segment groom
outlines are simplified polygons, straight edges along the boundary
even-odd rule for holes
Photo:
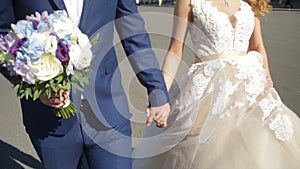
[[[96,55],[91,65],[92,73],[89,78],[91,83],[87,86],[86,85],[84,94],[91,109],[94,113],[88,117],[83,112],[78,111],[76,116],[66,119],[57,118],[53,112],[54,107],[63,104],[68,96],[69,92],[66,92],[66,97],[60,98],[55,97],[48,99],[42,97],[36,101],[22,99],[21,104],[23,116],[23,122],[33,145],[45,167],[51,169],[75,169],[82,154],[85,153],[90,168],[105,169],[131,169],[131,136],[130,115],[125,93],[122,87],[121,78],[113,42],[113,38],[114,28],[116,28],[126,54],[139,80],[148,90],[150,110],[147,117],[147,126],[155,121],[159,127],[166,127],[166,119],[169,113],[169,98],[160,69],[159,65],[151,48],[149,38],[144,28],[144,22],[138,14],[136,4],[134,0],[24,0],[2,0],[0,8],[0,33],[4,34],[9,31],[11,23],[15,23],[26,16],[38,12],[48,11],[49,14],[56,10],[65,9],[74,20],[78,22],[81,31],[91,37],[95,34],[100,33],[99,41],[93,48],[94,54]],[[78,110],[80,110],[81,100],[80,101],[81,93],[77,92],[72,94],[71,98],[76,105]],[[4,74],[8,79],[10,77]]]

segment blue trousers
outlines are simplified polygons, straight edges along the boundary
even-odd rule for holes
[[[132,169],[131,150],[131,127],[129,121],[125,122],[117,127],[112,128],[108,128],[102,125],[94,126],[84,125],[77,121],[70,131],[64,135],[49,135],[43,138],[36,138],[29,134],[31,141],[43,164],[48,169],[76,169],[83,153],[85,154],[88,164],[91,169]]]

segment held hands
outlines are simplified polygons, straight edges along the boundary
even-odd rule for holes
[[[64,106],[69,99],[70,93],[69,89],[68,91],[63,90],[65,91],[62,90],[62,89],[57,92],[53,93],[51,97],[49,99],[48,97],[44,95],[40,95],[39,99],[40,99],[42,103],[51,107],[56,108],[60,108]],[[61,97],[60,96],[60,92],[62,92]]]
[[[169,115],[170,111],[170,107],[169,103],[167,103],[161,106],[155,107],[153,107],[147,108],[146,111],[147,118],[146,125],[149,126],[151,125],[154,120],[156,122],[156,127],[167,127],[167,119]]]

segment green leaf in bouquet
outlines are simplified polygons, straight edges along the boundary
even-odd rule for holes
[[[78,90],[79,91],[83,92],[85,90],[79,85],[77,84],[79,83],[72,83],[72,88],[75,94]]]
[[[91,41],[91,45],[94,46],[98,41],[100,36],[100,32],[99,32],[89,41]]]
[[[66,119],[70,118],[70,117],[75,115],[76,110],[74,104],[71,102],[68,106],[64,108],[56,109],[56,112],[55,113],[57,117],[60,117]]]
[[[17,95],[21,98],[23,98],[25,96],[25,92],[21,92],[23,93],[20,93],[20,95]]]
[[[69,86],[71,86],[70,83],[65,84],[67,85],[62,85],[60,88],[64,90],[70,90],[71,87]]]
[[[51,89],[55,92],[58,92],[59,88],[57,86],[54,82],[54,79],[52,79],[49,81]]]
[[[0,64],[12,65],[13,64],[15,59],[14,56],[9,53],[5,53],[5,52],[0,50]]]
[[[58,75],[58,76],[54,78],[54,82],[57,83],[61,83],[62,82],[64,78],[62,74],[60,75]]]
[[[12,54],[9,53],[4,56],[6,56],[5,60],[9,62],[14,62],[15,58]]]
[[[88,77],[84,77],[83,80],[86,85],[89,84],[89,81]]]
[[[59,97],[62,97],[64,90],[59,90],[58,93],[59,93]]]
[[[46,88],[44,93],[49,99],[51,96],[52,92],[51,88]]]
[[[47,86],[48,82],[48,81],[39,80],[39,82],[38,80],[36,84],[41,85],[45,83]]]
[[[38,99],[42,92],[42,90],[36,89],[34,92],[33,96],[33,100],[34,100]]]
[[[16,84],[13,88],[13,89],[17,94],[19,92],[20,88],[20,84]]]
[[[30,87],[29,87],[25,89],[25,96],[26,100],[28,100],[30,96],[31,98],[33,94],[32,95],[32,91]]]
[[[6,53],[5,52],[0,50],[0,64],[3,64],[5,61],[6,55],[5,57]]]

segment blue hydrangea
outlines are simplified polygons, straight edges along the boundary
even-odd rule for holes
[[[33,27],[32,22],[23,20],[19,21],[18,21],[16,25],[12,28],[15,34],[21,34],[25,37],[27,38],[31,36],[31,35],[34,31]]]

